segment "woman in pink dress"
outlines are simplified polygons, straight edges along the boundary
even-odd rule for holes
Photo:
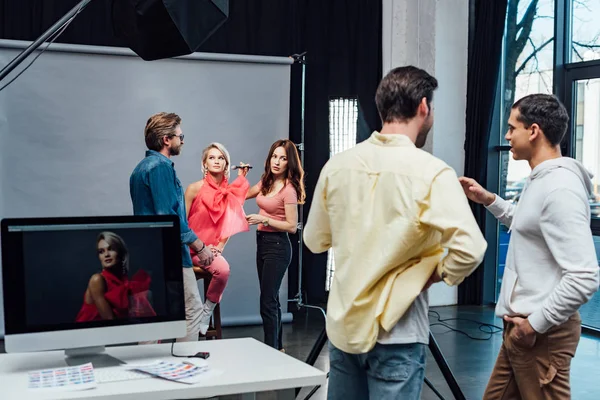
[[[230,160],[229,153],[221,143],[212,143],[203,151],[202,162],[203,179],[188,186],[185,193],[185,200],[189,226],[204,243],[212,250],[215,257],[212,263],[208,266],[201,267],[197,255],[192,251],[192,258],[195,268],[201,268],[210,273],[212,277],[206,296],[204,307],[200,317],[200,334],[206,334],[214,308],[220,302],[230,274],[230,268],[222,253],[229,237],[237,233],[250,230],[243,209],[243,205],[250,186],[245,176],[248,172],[248,168],[239,168],[237,178],[230,183],[228,179],[230,174]]]
[[[149,289],[151,281],[150,275],[141,269],[129,280],[129,252],[123,239],[115,233],[106,231],[99,234],[96,240],[97,254],[102,267],[101,272],[93,274],[84,295],[83,305],[76,317],[76,322],[83,322],[119,319],[130,317],[148,317],[156,315],[148,299]]]

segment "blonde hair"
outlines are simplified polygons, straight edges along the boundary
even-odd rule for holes
[[[213,142],[207,147],[203,150],[202,159],[202,166],[201,166],[203,174],[208,174],[204,167],[208,156],[209,151],[212,149],[216,149],[221,152],[225,159],[226,164],[224,170],[225,177],[229,180],[230,172],[230,157],[229,153],[225,147],[225,146],[217,142]]]
[[[118,235],[113,232],[105,231],[100,233],[97,237],[96,242],[96,247],[101,240],[105,240],[116,252],[121,262],[122,271],[125,276],[129,270],[129,253],[126,245],[123,239]]]

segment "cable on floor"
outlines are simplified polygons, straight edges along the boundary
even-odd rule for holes
[[[503,328],[495,325],[486,323],[479,321],[466,318],[446,318],[442,319],[439,313],[430,309],[428,312],[434,314],[438,322],[430,323],[430,327],[435,326],[442,326],[451,331],[464,335],[473,340],[490,340],[494,335],[503,331]],[[466,332],[462,330],[456,328],[447,323],[449,321],[465,321],[480,325],[478,326],[478,330],[489,335],[486,337],[479,337],[473,336]]]

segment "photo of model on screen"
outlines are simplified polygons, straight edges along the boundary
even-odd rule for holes
[[[143,317],[156,315],[148,299],[151,276],[143,270],[139,270],[130,280],[128,276],[129,270],[129,252],[123,239],[118,235],[112,232],[102,232],[97,236],[96,243],[97,254],[101,265],[101,272],[92,275],[85,291],[83,304],[76,318],[76,322],[83,322],[119,319],[131,317]]]

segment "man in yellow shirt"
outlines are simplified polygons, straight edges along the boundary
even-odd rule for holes
[[[327,313],[327,329],[330,359],[328,399],[419,399],[423,383],[429,331],[427,288],[433,283],[443,281],[450,285],[457,285],[479,265],[483,258],[487,245],[474,218],[465,195],[454,171],[442,161],[421,149],[433,124],[432,97],[438,84],[436,79],[423,70],[409,66],[394,69],[381,81],[376,94],[376,102],[383,125],[381,132],[374,132],[368,140],[330,159],[321,172],[304,232],[305,243],[312,252],[321,253],[333,247],[336,267],[330,292]]]

